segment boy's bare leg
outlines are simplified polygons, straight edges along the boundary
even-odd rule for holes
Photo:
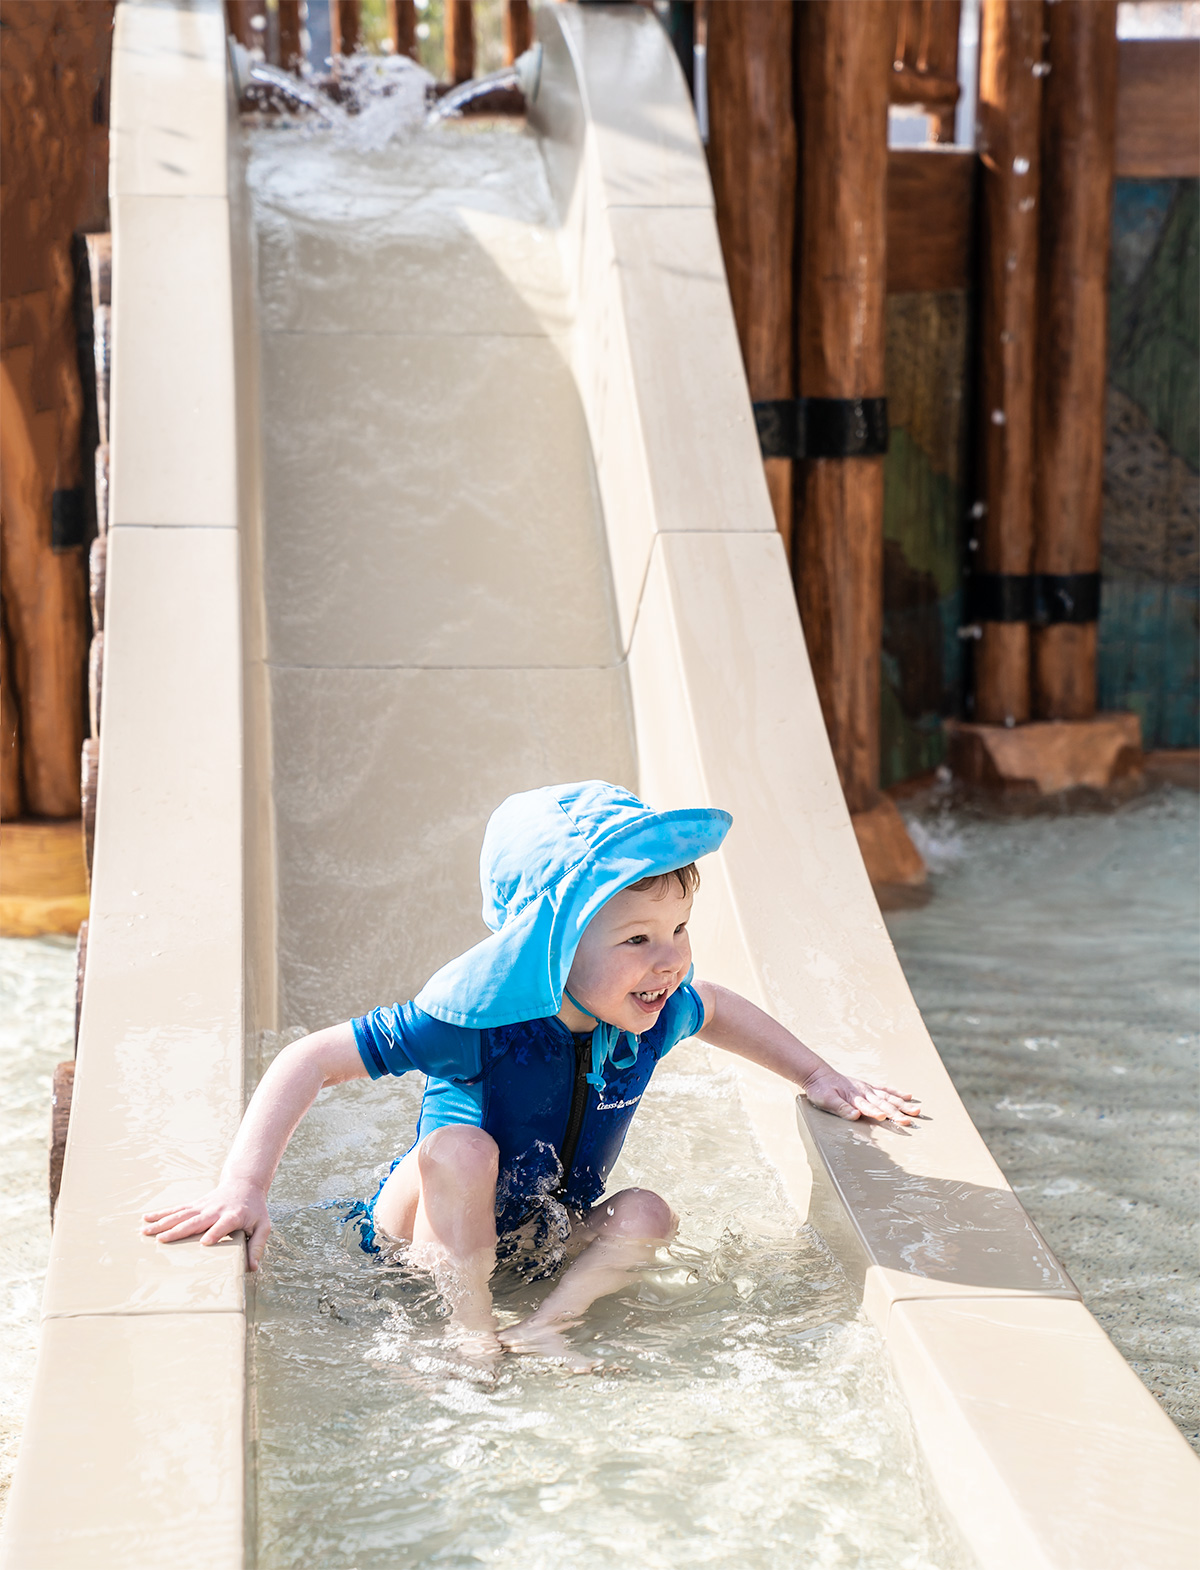
[[[678,1220],[665,1201],[651,1191],[630,1188],[595,1207],[581,1225],[592,1238],[531,1317],[502,1331],[499,1338],[508,1350],[556,1358],[580,1373],[594,1368],[596,1362],[570,1348],[563,1332],[578,1322],[593,1302],[624,1287],[634,1272],[653,1262],[657,1249],[674,1235]]]
[[[438,1290],[450,1306],[452,1322],[473,1338],[481,1349],[497,1348],[490,1284],[495,1263],[496,1237],[494,1212],[499,1150],[491,1136],[471,1126],[449,1126],[433,1131],[393,1173],[375,1206],[378,1229],[391,1237],[412,1239],[412,1262],[431,1271]]]

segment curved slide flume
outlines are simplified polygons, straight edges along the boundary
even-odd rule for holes
[[[245,1470],[254,1425],[245,1372],[246,1297],[240,1248],[159,1247],[139,1236],[139,1214],[211,1181],[238,1119],[262,1035],[321,1005],[353,1007],[367,983],[400,994],[476,934],[473,855],[487,810],[505,790],[605,768],[659,806],[719,803],[737,823],[698,905],[696,944],[706,972],[740,989],[848,1067],[920,1090],[928,1117],[913,1133],[848,1125],[810,1111],[781,1080],[746,1068],[742,1101],[797,1213],[815,1222],[863,1291],[948,1513],[982,1567],[1184,1567],[1195,1555],[1195,1458],[1088,1313],[971,1125],[917,1013],[867,882],[830,753],[766,491],[724,278],[705,161],[680,73],[657,21],[641,8],[543,6],[544,71],[524,153],[543,161],[553,209],[525,226],[519,280],[499,262],[490,289],[458,273],[431,203],[423,278],[336,276],[306,295],[265,228],[258,259],[218,1],[146,4],[119,5],[113,72],[114,387],[105,695],[90,938],[71,1129],[47,1283],[38,1370],[4,1537],[5,1566],[240,1566],[250,1551]],[[398,455],[362,444],[355,412],[375,378],[422,386]],[[262,406],[287,410],[291,442],[260,436]],[[383,342],[376,327],[407,312],[420,330]],[[394,517],[412,502],[399,579]],[[504,251],[485,206],[476,238]],[[486,410],[517,411],[502,429]]]

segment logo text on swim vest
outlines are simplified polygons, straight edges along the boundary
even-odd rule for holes
[[[640,1100],[640,1095],[630,1098],[609,1102],[597,1101],[597,1111],[618,1110],[637,1105]]]

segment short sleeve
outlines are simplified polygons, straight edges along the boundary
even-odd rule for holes
[[[450,1081],[467,1082],[480,1073],[480,1031],[445,1023],[410,1003],[381,1007],[351,1022],[358,1051],[371,1079],[415,1071]]]
[[[690,983],[685,982],[671,995],[655,1033],[661,1032],[661,1038],[654,1043],[660,1059],[679,1042],[697,1034],[703,1027],[705,1017],[703,1004],[698,993]]]

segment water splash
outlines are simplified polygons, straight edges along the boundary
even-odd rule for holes
[[[429,112],[426,122],[432,125],[446,119],[459,116],[469,104],[496,91],[514,89],[521,93],[528,106],[536,101],[541,81],[543,46],[537,42],[531,49],[525,52],[511,65],[483,77],[461,83],[442,96]]]

